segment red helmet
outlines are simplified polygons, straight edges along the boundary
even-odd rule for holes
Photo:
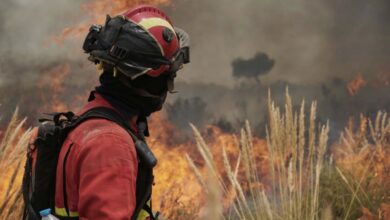
[[[107,16],[105,25],[93,25],[90,30],[87,36],[83,46],[85,52],[90,54],[90,60],[96,63],[102,62],[110,65],[132,79],[144,74],[155,77],[167,72],[174,73],[182,67],[182,65],[189,62],[189,37],[184,31],[178,28],[174,28],[170,20],[164,12],[152,6],[139,6],[126,12],[119,16],[113,17]]]
[[[165,13],[159,9],[155,7],[146,5],[142,5],[135,8],[129,10],[124,13],[123,12],[123,16],[146,29],[153,37],[155,39],[161,50],[161,55],[170,61],[176,55],[180,48],[179,40],[171,21]],[[159,69],[151,70],[146,74],[153,76],[157,76],[166,71],[170,69],[170,65],[162,65]]]

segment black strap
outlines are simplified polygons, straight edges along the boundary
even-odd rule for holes
[[[137,204],[137,208],[136,206],[131,220],[136,220],[138,216],[138,215],[143,208],[150,216],[151,220],[154,220],[154,216],[153,216],[151,204],[150,205],[149,207],[147,204],[148,200],[152,199],[151,198],[152,188],[151,186],[147,188],[147,192],[145,194],[142,198],[140,202],[140,204]],[[143,204],[144,205],[139,205],[141,204]]]
[[[30,191],[31,193],[32,188],[34,187],[32,183],[32,177],[33,173],[32,172],[33,166],[32,157],[32,153],[36,148],[36,143],[34,143],[31,147],[30,143],[28,146],[27,153],[27,157],[25,167],[25,171],[23,176],[22,185],[22,191],[24,203],[25,205],[24,210],[23,219],[30,220],[39,220],[40,218],[39,214],[37,213],[32,205]],[[45,135],[46,135],[45,130],[42,126],[39,126],[36,140],[34,141],[38,142],[43,139],[44,139]]]
[[[69,215],[70,217],[70,213],[67,198],[66,183],[66,164],[69,153],[73,145],[74,144],[71,144],[68,149],[65,156],[63,163],[63,191],[64,207],[68,217]]]
[[[112,109],[105,107],[97,107],[89,110],[83,114],[79,116],[74,116],[76,117],[74,121],[68,126],[67,125],[66,129],[71,130],[78,126],[80,124],[85,121],[93,118],[97,118],[106,119],[114,122],[122,127],[128,131],[128,132],[131,136],[134,142],[140,139],[136,134],[135,136],[136,133],[126,121],[119,113]]]
[[[151,207],[146,204],[145,204],[143,208],[150,216],[150,218],[151,220],[155,220],[154,216],[152,212]]]
[[[25,206],[23,215],[23,219],[31,219],[38,220],[39,218],[34,209],[32,206],[29,193],[30,192],[32,177],[31,179],[32,172],[31,174],[32,168],[32,161],[31,152],[28,152],[27,160],[26,161],[25,168],[26,172],[24,174],[22,182],[22,192]]]

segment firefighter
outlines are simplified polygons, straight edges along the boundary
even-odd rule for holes
[[[89,60],[95,63],[102,71],[100,78],[100,83],[90,95],[89,101],[76,115],[80,115],[92,108],[99,107],[104,107],[112,109],[119,113],[140,139],[148,135],[146,119],[150,114],[161,109],[168,92],[172,92],[174,79],[178,70],[189,61],[188,35],[183,31],[173,26],[171,21],[163,11],[151,6],[139,6],[115,17],[108,16],[104,25],[92,25],[84,43],[83,48],[89,56]],[[66,219],[91,219],[95,220],[120,219],[154,219],[151,209],[149,186],[153,181],[145,181],[145,173],[150,171],[140,169],[139,164],[140,159],[135,147],[134,139],[119,124],[103,119],[89,119],[76,127],[67,136],[60,151],[57,167],[55,194],[55,216]]]

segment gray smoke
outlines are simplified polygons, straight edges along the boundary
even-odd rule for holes
[[[233,86],[235,82],[234,77],[228,76],[232,71],[229,64],[237,57],[250,58],[258,51],[267,51],[278,64],[263,80],[270,83],[282,80],[295,83],[315,84],[330,80],[336,76],[346,80],[358,72],[362,72],[368,76],[389,67],[388,60],[390,56],[390,28],[388,24],[390,13],[390,2],[386,0],[371,1],[361,0],[325,0],[321,1],[299,0],[293,0],[286,2],[281,0],[269,1],[247,0],[238,1],[218,0],[213,1],[203,0],[194,1],[176,1],[170,13],[177,24],[187,30],[192,38],[192,49],[193,57],[191,66],[184,71],[183,78],[189,82],[211,82],[219,84]]]
[[[281,102],[287,85],[296,101],[304,97],[307,102],[317,99],[322,120],[330,119],[336,129],[342,128],[348,117],[361,113],[370,114],[379,109],[390,110],[388,85],[377,89],[371,84],[366,86],[354,96],[349,95],[345,87],[347,82],[360,72],[367,81],[374,81],[379,73],[390,74],[390,24],[390,1],[384,0],[369,1],[365,0],[330,0],[314,1],[308,0],[274,1],[243,0],[239,1],[227,0],[173,0],[172,5],[165,8],[175,24],[188,32],[191,37],[191,63],[178,73],[177,84],[178,94],[169,96],[168,104],[181,106],[175,113],[181,126],[186,126],[188,121],[199,120],[199,125],[212,122],[227,128],[241,126],[242,121],[248,118],[260,133],[266,119],[266,95],[270,87],[276,100]],[[72,102],[78,94],[85,94],[97,84],[97,74],[81,50],[82,38],[69,39],[60,44],[53,43],[53,36],[59,35],[65,28],[88,20],[88,15],[79,7],[90,0],[49,1],[45,0],[2,0],[0,10],[0,111],[3,115],[12,112],[16,105],[21,106],[22,114],[32,117],[51,97],[49,90],[50,79],[59,77],[56,73],[50,70],[66,63],[70,67],[69,74],[62,79],[61,101]],[[271,72],[264,74],[268,68],[259,68],[258,72],[244,66],[232,67],[232,62],[239,57],[242,61],[254,59],[259,51],[266,51],[275,62]],[[246,73],[250,75],[259,73],[261,84],[237,81],[234,75]],[[199,111],[188,109],[203,106],[201,115],[196,115]],[[196,97],[200,97],[198,104],[192,104]],[[180,109],[191,113],[179,113]]]
[[[179,74],[182,80],[178,87],[181,97],[201,96],[208,104],[207,109],[216,118],[224,118],[231,122],[238,124],[247,118],[262,132],[266,117],[266,101],[269,87],[277,102],[282,106],[285,87],[289,86],[290,93],[296,101],[304,99],[308,102],[317,99],[321,121],[329,119],[334,132],[340,131],[350,116],[358,117],[360,113],[373,116],[378,110],[390,110],[389,94],[390,86],[382,84],[379,89],[371,82],[378,81],[378,74],[390,75],[390,27],[387,23],[390,19],[390,1],[342,0],[311,1],[307,0],[294,0],[286,2],[281,0],[269,1],[246,0],[240,1],[215,0],[217,1],[198,0],[196,1],[175,1],[174,8],[170,9],[174,21],[189,32],[192,38],[192,64]],[[248,61],[259,51],[267,51],[276,62],[271,72],[260,76],[261,85],[245,82],[238,82],[231,73],[244,72],[245,68],[232,68],[231,63],[238,57]],[[358,73],[371,83],[361,89],[356,96],[351,96],[346,89],[347,83]]]
[[[54,70],[59,66],[70,65],[69,73],[61,79],[62,81],[57,88],[60,93],[58,99],[67,104],[72,102],[75,96],[83,94],[86,89],[92,85],[88,82],[94,82],[98,80],[90,80],[94,74],[92,67],[86,60],[86,56],[81,51],[81,38],[57,44],[52,38],[60,35],[63,29],[81,21],[85,17],[81,12],[80,4],[86,1],[80,0],[58,1],[33,0],[2,0],[0,10],[0,111],[5,119],[1,122],[6,123],[6,119],[18,105],[22,115],[34,120],[39,111],[48,112],[50,104],[54,97],[51,81],[60,77]]]

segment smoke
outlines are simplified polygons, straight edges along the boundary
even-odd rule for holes
[[[233,76],[236,77],[240,77],[253,78],[258,79],[259,76],[267,73],[273,68],[274,64],[274,60],[270,59],[267,54],[260,52],[258,52],[254,57],[247,60],[240,58],[235,59],[232,63],[233,71]]]
[[[360,112],[369,115],[379,109],[390,110],[389,85],[385,83],[390,72],[390,27],[387,23],[390,19],[390,2],[386,0],[369,1],[363,0],[330,0],[324,1],[292,0],[287,3],[281,0],[264,1],[252,0],[233,1],[229,0],[173,0],[172,4],[164,7],[176,26],[187,31],[191,37],[191,63],[178,73],[177,88],[181,92],[168,98],[168,104],[173,106],[170,111],[171,119],[181,126],[188,127],[188,122],[194,121],[200,125],[213,122],[229,129],[241,126],[244,119],[249,119],[260,134],[265,127],[268,87],[277,101],[281,104],[287,84],[294,99],[317,100],[320,111],[320,120],[329,119],[336,131],[342,128],[349,116],[357,116]],[[55,98],[68,103],[92,89],[97,83],[98,78],[92,64],[88,62],[81,49],[82,39],[79,37],[64,41],[60,44],[53,42],[53,36],[59,35],[66,28],[90,21],[90,15],[81,8],[81,4],[93,2],[93,0],[48,1],[42,0],[2,0],[0,10],[0,113],[9,115],[18,104],[21,108],[22,114],[30,117],[35,117],[34,112],[49,110],[41,107],[51,104]],[[347,92],[346,85],[357,74],[361,74],[369,83],[352,96]],[[49,87],[51,80],[60,78],[60,97],[53,97]],[[256,76],[261,77],[261,84],[245,81],[238,81],[236,76]],[[62,78],[54,70],[64,65],[69,65],[69,72]],[[267,51],[271,58],[258,52]],[[200,101],[194,103],[195,97],[200,97]],[[105,18],[105,13],[101,13],[101,20]]]
[[[197,126],[202,126],[208,123],[213,119],[210,117],[210,113],[206,111],[207,107],[207,103],[200,97],[192,97],[184,99],[179,97],[173,103],[165,105],[165,109],[167,113],[167,119],[178,127],[187,134],[192,134],[191,130],[188,123],[190,122]]]
[[[292,83],[315,84],[331,80],[335,77],[339,77],[345,80],[358,72],[362,72],[367,76],[389,67],[388,60],[390,56],[390,28],[387,24],[390,16],[390,2],[385,0],[374,1],[358,0],[332,0],[326,1],[292,0],[286,4],[283,0],[267,1],[248,0],[238,1],[224,1],[220,0],[212,1],[203,0],[191,1],[181,1],[177,0],[170,10],[175,24],[188,31],[192,39],[192,64],[182,72],[182,80],[189,82],[213,83],[231,86],[235,85],[234,77],[230,76],[232,70],[230,66],[231,61],[238,57],[251,57],[258,51],[267,51],[278,62],[271,74],[263,77],[264,82],[272,83],[282,80]]]
[[[4,124],[7,117],[12,114],[16,106],[20,106],[21,115],[28,116],[32,122],[39,112],[48,112],[52,111],[50,107],[55,98],[68,104],[77,96],[83,94],[86,89],[91,86],[91,82],[98,82],[90,79],[96,74],[86,60],[86,56],[81,52],[81,39],[56,44],[52,38],[65,28],[83,19],[85,15],[81,14],[80,4],[85,1],[80,0],[58,1],[49,1],[39,0],[35,1],[23,0],[6,0],[1,2],[0,14],[0,94],[1,112]],[[59,80],[62,73],[49,70],[66,65],[70,67],[66,77],[61,78],[61,82],[54,86],[52,81]],[[53,91],[59,88],[63,87],[62,94],[56,95]]]
[[[45,63],[55,60],[56,62],[62,58],[78,58],[83,54],[74,53],[66,46],[76,46],[67,44],[69,45],[58,46],[53,43],[52,38],[56,33],[60,33],[64,28],[74,23],[78,19],[82,19],[83,17],[80,11],[80,6],[81,0],[72,0],[64,2],[58,2],[39,0],[33,2],[26,0],[15,0],[17,1],[2,2],[1,13],[2,18],[1,39],[0,43],[1,47],[1,54],[10,59],[16,60],[20,62],[27,62],[33,60],[45,61]],[[73,42],[77,44],[80,42]]]
[[[307,103],[317,99],[321,121],[329,119],[334,133],[338,133],[346,124],[349,117],[359,117],[360,112],[366,115],[373,115],[379,110],[390,111],[389,92],[388,76],[390,72],[390,26],[387,24],[390,18],[390,2],[385,0],[374,1],[356,0],[334,0],[324,1],[294,0],[287,2],[279,0],[269,1],[246,0],[242,1],[217,1],[198,0],[196,1],[175,1],[174,7],[169,9],[177,26],[181,27],[190,33],[192,45],[192,63],[179,74],[180,82],[178,88],[180,97],[190,98],[194,96],[201,96],[207,104],[207,111],[212,113],[214,118],[224,118],[236,126],[245,119],[249,119],[254,127],[258,127],[258,134],[262,132],[265,125],[268,87],[278,103],[283,106],[285,88],[287,85],[292,96],[297,102],[304,98]],[[267,51],[276,62],[270,73],[261,75],[261,84],[237,81],[233,75],[248,73],[245,66],[238,67],[230,65],[239,57],[243,60],[251,60],[259,51]],[[369,83],[361,89],[352,97],[346,88],[348,82],[355,78],[360,73]],[[382,74],[387,76],[380,80]]]

